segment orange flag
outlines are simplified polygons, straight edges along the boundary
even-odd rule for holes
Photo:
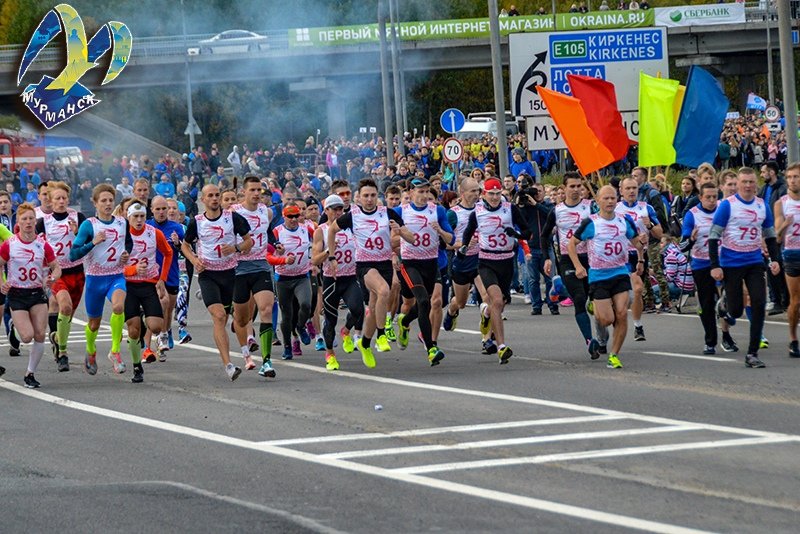
[[[769,129],[766,124],[763,124],[761,130],[761,134],[766,136],[767,140],[771,138],[771,133]]]
[[[606,147],[589,127],[585,113],[578,99],[541,87],[537,87],[538,93],[544,101],[552,118],[564,139],[569,151],[580,171],[584,175],[588,175],[614,162],[615,159],[610,150]]]

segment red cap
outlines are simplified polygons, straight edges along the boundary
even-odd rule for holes
[[[294,205],[290,205],[283,208],[282,213],[284,217],[292,215],[300,215],[300,209],[298,206]]]
[[[502,185],[500,181],[494,178],[485,181],[483,187],[485,192],[486,191],[502,190]]]

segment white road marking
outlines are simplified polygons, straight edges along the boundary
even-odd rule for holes
[[[400,447],[350,451],[324,454],[320,456],[327,458],[347,459],[352,458],[448,451],[453,450],[466,450],[496,447],[504,447],[564,441],[584,440],[623,437],[651,434],[697,430],[702,428],[685,425],[680,426],[666,426],[636,429],[629,429],[537,436],[465,442],[448,445],[443,444]]]
[[[468,496],[575,518],[584,521],[592,521],[626,528],[666,534],[705,534],[708,532],[671,524],[653,521],[540,499],[513,494],[444,480],[440,480],[364,464],[329,458],[290,449],[261,444],[243,439],[134,415],[81,403],[33,390],[29,390],[0,379],[0,387],[30,397],[64,407],[113,419],[230,446],[259,451],[328,467],[333,467],[396,481],[423,486]]]
[[[697,313],[683,314],[676,314],[670,313],[668,314],[660,314],[660,316],[671,317],[687,318],[692,319],[698,319]],[[765,320],[763,324],[767,324],[788,327],[788,322]],[[737,319],[737,321],[746,322],[750,322],[746,317],[742,317]]]
[[[599,422],[625,419],[621,416],[602,416],[585,416],[519,421],[440,427],[378,433],[349,434],[266,441],[260,443],[278,446],[364,440],[384,438],[413,437],[449,433],[481,431],[551,425]]]
[[[466,329],[456,328],[452,330],[455,332],[469,334],[477,335],[481,335],[480,331]],[[441,330],[444,331],[444,329]]]
[[[722,362],[736,362],[740,360],[738,360],[731,358],[714,357],[710,356],[696,355],[677,353],[654,351],[643,351],[642,354],[646,354],[653,355],[673,357],[692,359],[713,361]]]
[[[564,461],[647,454],[688,450],[713,449],[727,447],[761,445],[800,441],[798,437],[787,436],[783,437],[765,437],[745,438],[646,446],[611,449],[604,449],[513,458],[507,458],[434,464],[394,469],[393,471],[415,474],[495,467],[549,463]]]

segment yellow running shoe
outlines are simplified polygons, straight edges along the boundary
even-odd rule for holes
[[[329,353],[325,355],[326,365],[326,369],[330,371],[334,371],[339,370],[339,364],[334,353]]]
[[[769,347],[769,341],[766,337],[762,336],[759,343],[759,348],[762,349],[768,349]]]
[[[506,346],[498,350],[498,356],[500,365],[507,364],[509,360],[513,354],[513,352],[510,347]]]
[[[347,353],[352,353],[355,349],[355,344],[352,337],[349,332],[349,331],[343,328],[339,331],[342,337],[342,346],[343,350]]]
[[[445,356],[444,352],[439,348],[434,346],[428,350],[428,356],[429,362],[431,366],[437,366]]]
[[[363,339],[359,339],[356,343],[356,346],[360,352],[362,356],[362,361],[367,368],[373,368],[377,365],[371,348],[364,347],[363,343]]]
[[[406,315],[401,313],[397,315],[397,323],[398,327],[397,342],[401,350],[404,350],[408,347],[410,327],[404,327],[402,321],[405,316]]]
[[[617,355],[613,354],[610,354],[607,360],[607,367],[609,368],[618,369],[623,367],[623,366],[620,360]]]
[[[484,303],[481,303],[480,308],[480,321],[479,328],[482,336],[487,336],[490,330],[491,324],[490,316],[488,318],[488,304]]]
[[[379,352],[386,352],[391,351],[391,347],[388,340],[386,335],[381,335],[376,340],[376,347]]]
[[[396,336],[391,316],[387,316],[384,328],[388,341],[392,342],[396,342]]]

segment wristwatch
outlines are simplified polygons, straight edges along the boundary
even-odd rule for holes
[[[334,256],[328,256],[328,261],[336,261],[336,257]]]

